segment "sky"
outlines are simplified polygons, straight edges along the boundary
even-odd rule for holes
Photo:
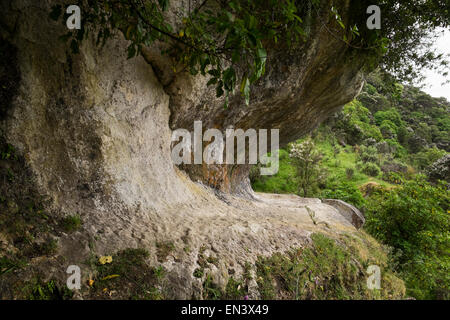
[[[434,97],[446,97],[449,102],[450,100],[450,83],[442,85],[443,82],[450,79],[450,73],[448,76],[444,77],[430,70],[426,70],[424,74],[426,78],[424,82],[424,88],[422,90]],[[437,40],[435,44],[435,47],[438,52],[446,54],[450,54],[450,30],[446,30]]]

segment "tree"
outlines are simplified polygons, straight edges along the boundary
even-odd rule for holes
[[[432,68],[439,71],[444,75],[448,74],[449,63],[447,57],[443,54],[439,54],[434,51],[433,44],[436,36],[435,29],[440,28],[447,28],[450,23],[450,2],[446,0],[425,0],[421,1],[399,0],[385,0],[371,1],[351,1],[351,13],[348,24],[350,26],[356,25],[361,35],[352,41],[352,45],[362,51],[372,49],[369,60],[372,66],[380,65],[382,69],[394,74],[397,79],[418,82],[423,78],[421,71],[425,68]],[[361,14],[368,6],[374,4],[378,5],[381,9],[382,21],[381,29],[369,30],[363,27],[367,17]],[[377,53],[376,48],[380,49]]]
[[[349,52],[356,51],[366,62],[366,71],[374,70],[380,63],[383,69],[395,72],[400,79],[416,79],[423,68],[433,66],[447,72],[448,64],[444,56],[435,54],[430,44],[432,31],[439,27],[448,27],[450,19],[450,3],[445,0],[428,0],[412,2],[408,0],[353,0],[346,8],[341,2],[334,6],[332,1],[318,0],[263,0],[259,1],[243,0],[203,0],[189,7],[174,21],[165,18],[170,5],[170,0],[79,0],[83,21],[81,30],[72,30],[63,37],[70,45],[74,52],[78,51],[79,43],[91,33],[95,34],[99,44],[104,44],[118,29],[130,42],[128,53],[130,58],[140,54],[143,47],[158,41],[169,44],[169,48],[163,52],[170,56],[192,74],[210,75],[209,85],[215,85],[217,97],[225,95],[227,101],[229,95],[237,86],[248,105],[250,97],[250,86],[264,75],[269,47],[280,47],[289,50],[307,41],[313,24],[320,25],[347,45]],[[366,26],[367,8],[375,3],[381,7],[383,20],[381,29],[369,30]],[[56,21],[64,12],[62,5],[55,5],[51,15]],[[329,18],[323,22],[325,12],[329,12]]]
[[[289,155],[291,159],[292,163],[296,168],[299,181],[299,194],[301,190],[304,197],[308,196],[309,192],[314,184],[318,180],[320,173],[320,163],[322,159],[322,154],[317,150],[315,145],[311,138],[307,138],[305,141],[292,144]]]

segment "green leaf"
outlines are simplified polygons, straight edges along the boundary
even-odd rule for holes
[[[241,58],[241,54],[240,50],[234,50],[232,53],[232,62],[235,63],[239,62]]]
[[[205,75],[206,71],[205,70],[208,65],[210,65],[210,60],[208,55],[207,54],[203,54],[200,58],[200,68],[202,75]]]
[[[250,86],[250,82],[247,76],[246,74],[242,80],[240,90],[241,94],[244,96],[247,107],[249,104]]]
[[[249,16],[248,17],[248,28],[251,29],[255,28],[257,24],[257,22],[256,18],[252,15],[251,15]]]
[[[301,23],[303,22],[301,18],[298,16],[294,14],[295,15],[293,15],[296,20]]]
[[[252,46],[256,47],[257,45],[257,36],[256,38],[255,34],[251,33],[248,33],[248,39],[249,39]]]
[[[227,109],[229,105],[229,95],[228,90],[225,97],[224,106],[224,108]]]
[[[162,11],[166,11],[168,9],[169,5],[169,0],[158,0],[158,2],[162,10]]]
[[[259,50],[258,48],[257,54],[258,52],[258,56],[261,60],[261,61],[265,62],[267,58],[267,53],[265,49],[264,48],[260,48]]]
[[[267,57],[267,53],[265,49],[263,48],[261,48],[257,50],[257,58],[258,58],[255,64],[256,70],[251,82],[253,82],[260,78],[264,73],[265,71],[265,64]]]
[[[221,80],[218,84],[218,86],[216,88],[216,96],[217,98],[221,97],[224,93],[223,87],[223,83]]]
[[[129,59],[133,58],[136,54],[136,49],[134,44],[131,44],[128,48],[128,59]]]
[[[224,86],[227,91],[233,91],[234,89],[236,79],[236,75],[235,71],[233,67],[230,67],[226,69],[223,74],[223,80]]]
[[[133,29],[134,28],[133,25],[129,25],[125,34],[125,37],[128,41],[130,38],[131,32]]]

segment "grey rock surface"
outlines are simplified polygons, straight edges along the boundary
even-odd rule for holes
[[[358,229],[362,227],[363,226],[365,222],[365,218],[364,216],[356,207],[341,200],[333,199],[323,199],[322,202],[331,206],[337,209],[340,214],[356,228]]]

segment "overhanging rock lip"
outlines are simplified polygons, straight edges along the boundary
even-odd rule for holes
[[[363,214],[357,208],[350,204],[344,201],[336,199],[323,199],[322,202],[329,205],[333,207],[347,220],[356,228],[359,229],[363,226],[365,222],[365,218]]]

